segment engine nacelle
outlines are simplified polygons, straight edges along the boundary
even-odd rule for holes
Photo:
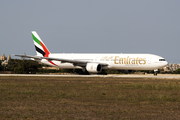
[[[93,73],[97,73],[101,72],[102,68],[100,64],[96,63],[87,63],[86,68],[87,71]]]

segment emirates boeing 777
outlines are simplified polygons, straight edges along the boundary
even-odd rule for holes
[[[79,53],[77,54],[73,53],[69,54],[59,53],[50,53],[50,52],[45,45],[41,39],[35,31],[31,31],[37,55],[36,56],[24,55],[14,55],[25,58],[30,58],[33,60],[52,66],[64,69],[82,69],[83,71],[87,71],[91,73],[100,73],[104,68],[104,70],[108,69],[112,69],[117,70],[115,69],[124,70],[154,70],[156,76],[157,74],[157,70],[167,65],[168,64],[163,57],[151,54],[109,54],[89,53],[82,53],[84,54]]]

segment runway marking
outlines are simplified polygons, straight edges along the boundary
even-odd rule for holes
[[[152,75],[154,74],[140,75],[133,75],[135,74],[129,75],[120,75],[122,74],[118,75],[117,74],[113,75],[115,74],[111,75],[113,74],[105,75],[55,75],[49,74],[51,75],[47,74],[0,74],[0,76],[15,76],[30,77],[28,76],[35,77],[101,77],[108,78],[106,77],[115,78],[155,78],[160,79],[158,78],[169,79],[180,79],[180,75],[178,74],[179,75],[175,74],[159,74],[156,76]]]

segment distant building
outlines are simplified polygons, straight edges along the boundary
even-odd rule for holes
[[[12,57],[9,55],[7,60],[7,58],[4,53],[0,58],[1,61],[3,62],[0,64],[4,66],[8,64],[8,60],[12,59],[10,58]]]
[[[162,68],[162,70],[167,72],[171,72],[175,71],[180,68],[180,64],[170,64],[166,65],[166,66]]]
[[[0,59],[0,60],[5,61],[3,60],[7,60],[7,56],[6,58],[5,54],[3,54]]]
[[[10,54],[8,57],[8,60],[12,59],[11,58]]]

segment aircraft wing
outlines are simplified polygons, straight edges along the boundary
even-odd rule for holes
[[[16,56],[24,58],[32,58],[36,60],[40,60],[45,59],[49,61],[55,60],[56,61],[61,61],[63,63],[71,63],[75,65],[76,66],[82,66],[82,67],[86,66],[87,63],[94,63],[89,61],[84,61],[69,59],[60,58],[48,57],[44,57],[36,56],[22,55],[13,55]],[[103,66],[108,66],[108,64],[104,63],[98,63]]]

